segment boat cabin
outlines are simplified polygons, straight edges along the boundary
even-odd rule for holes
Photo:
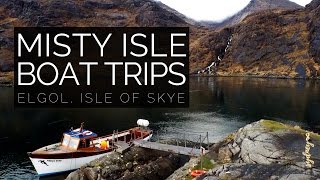
[[[93,140],[93,139],[97,137],[97,134],[87,130],[78,128],[79,129],[77,129],[64,133],[63,136],[61,143],[62,146],[69,149],[74,150],[78,150],[78,149],[94,147]]]

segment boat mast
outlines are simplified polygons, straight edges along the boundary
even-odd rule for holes
[[[79,132],[81,133],[83,130],[84,126],[84,122],[82,122],[80,128]]]

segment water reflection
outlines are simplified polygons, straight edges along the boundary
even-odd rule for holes
[[[134,126],[138,118],[143,118],[151,120],[151,129],[167,131],[166,136],[178,136],[186,132],[209,132],[210,142],[215,142],[227,134],[250,122],[266,118],[307,126],[314,130],[320,130],[320,81],[315,81],[276,79],[248,78],[225,78],[203,77],[190,77],[190,107],[186,109],[117,109],[26,109],[13,110],[13,88],[0,88],[0,145],[2,149],[0,153],[0,177],[36,178],[34,170],[26,155],[26,152],[45,145],[59,141],[62,133],[71,127],[75,127],[84,121],[87,128],[91,129],[101,135],[116,129],[125,129]]]
[[[191,84],[192,89],[196,88],[201,89],[206,89],[208,90],[201,95],[209,98],[207,104],[213,105],[213,110],[217,110],[217,107],[221,107],[220,111],[224,114],[240,115],[244,117],[250,122],[263,117],[269,118],[304,122],[313,128],[318,128],[320,117],[319,105],[320,99],[320,81],[314,81],[279,79],[247,78],[194,78]],[[203,105],[205,97],[199,98]]]

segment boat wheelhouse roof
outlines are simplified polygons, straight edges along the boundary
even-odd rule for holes
[[[68,132],[65,132],[65,134],[70,135],[72,137],[82,139],[86,139],[93,138],[97,137],[97,134],[91,131],[87,130],[84,129],[80,132],[79,128]]]

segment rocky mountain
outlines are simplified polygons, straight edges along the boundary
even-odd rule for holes
[[[22,27],[27,26],[40,26],[38,27],[49,26],[90,27],[125,27],[129,26],[133,27],[166,26],[189,26],[184,20],[173,13],[165,9],[157,3],[151,0],[67,0],[1,0],[0,5],[0,72],[13,71],[13,31],[14,27],[18,26]]]
[[[230,36],[232,36],[232,43],[230,50],[226,52],[225,56],[217,73],[221,75],[245,75],[287,77],[318,77],[320,73],[319,59],[320,55],[319,50],[320,44],[319,37],[319,14],[320,10],[319,6],[314,9],[286,10],[288,11],[276,10],[250,15],[242,21],[240,25],[234,27]]]
[[[297,5],[284,0],[253,0],[242,12],[252,12],[256,9],[264,8],[269,10],[256,12],[246,17],[236,25],[221,28],[204,27],[200,25],[161,3],[151,0],[40,0],[1,0],[0,6],[0,80],[7,78],[12,79],[12,73],[7,73],[13,71],[13,28],[20,26],[74,26],[125,27],[130,26],[134,27],[177,26],[190,27],[190,73],[230,76],[245,76],[250,75],[254,76],[277,77],[316,77],[320,75],[319,56],[319,41],[320,34],[319,29],[319,1],[315,0],[305,8],[301,8]],[[238,22],[243,16],[238,15]]]
[[[206,64],[206,66],[195,70],[196,73],[211,74],[222,76],[248,76],[271,77],[298,78],[319,77],[320,73],[319,59],[320,55],[319,50],[320,45],[319,36],[319,9],[318,0],[314,0],[310,5],[303,9],[286,10],[280,9],[275,9],[252,14],[243,19],[239,24],[213,32],[201,37],[198,43],[202,50],[209,47],[211,55],[204,58],[197,63],[202,65]],[[191,49],[191,56],[198,56],[193,54]],[[204,52],[197,52],[198,55]]]
[[[193,41],[204,33],[215,30],[211,28],[203,28],[192,24],[196,23],[181,14],[159,2],[151,0],[81,0],[79,1],[73,0],[3,0],[0,3],[0,43],[1,47],[0,56],[0,72],[7,72],[13,70],[13,29],[17,26],[23,27],[28,26],[37,26],[42,27],[46,26],[53,27],[57,26],[80,27],[139,27],[157,27],[161,26],[170,27],[190,27],[192,36],[190,41]]]
[[[220,27],[232,26],[237,24],[241,22],[244,18],[251,14],[268,10],[277,9],[282,9],[286,10],[291,9],[298,9],[303,7],[291,1],[287,0],[251,0],[247,6],[243,9],[234,15],[217,25]]]
[[[199,22],[195,20],[193,20],[193,19],[186,16],[172,8],[164,4],[160,1],[156,1],[160,7],[174,14],[185,21],[186,22],[191,25],[201,25],[201,22]]]

